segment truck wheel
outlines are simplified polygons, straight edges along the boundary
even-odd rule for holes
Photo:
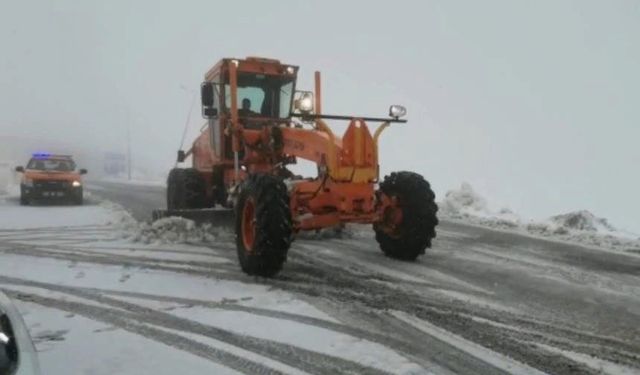
[[[175,168],[170,171],[167,181],[167,207],[169,210],[190,209],[204,208],[206,201],[206,188],[205,181],[197,170],[192,168],[187,169]]]
[[[27,193],[26,194],[25,189],[23,185],[21,183],[20,188],[20,205],[25,206],[23,205],[28,205],[30,200]]]
[[[75,205],[83,205],[84,201],[83,197],[83,193],[81,190],[74,199],[73,201]]]
[[[235,224],[237,253],[242,270],[249,275],[256,275],[270,278],[280,271],[286,259],[292,236],[292,223],[287,188],[281,180],[271,175],[252,175],[243,182],[236,206]]]
[[[380,186],[380,192],[389,202],[381,221],[374,224],[376,239],[385,255],[392,258],[410,261],[414,261],[420,254],[424,254],[426,248],[430,248],[432,239],[436,237],[435,228],[439,222],[436,215],[438,208],[435,202],[435,195],[429,184],[421,175],[411,172],[402,171],[386,176]]]

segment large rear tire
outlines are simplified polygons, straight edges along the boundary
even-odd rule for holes
[[[200,173],[195,169],[191,168],[187,169],[175,168],[170,171],[167,181],[167,206],[168,210],[191,209],[206,208],[206,184]]]
[[[396,203],[386,209],[382,222],[374,224],[376,239],[385,255],[392,258],[409,261],[414,261],[420,254],[424,254],[426,248],[431,248],[432,239],[436,237],[436,227],[438,223],[438,219],[436,215],[438,208],[435,202],[435,195],[429,184],[421,175],[411,172],[402,171],[386,176],[380,186],[380,192]]]
[[[267,277],[272,277],[281,270],[291,244],[292,234],[292,222],[289,204],[289,198],[286,186],[280,179],[271,175],[251,175],[242,185],[236,206],[235,225],[237,250],[240,266],[246,274]]]

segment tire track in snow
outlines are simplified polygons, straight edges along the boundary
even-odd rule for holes
[[[198,269],[163,265],[154,259],[147,261],[138,261],[130,259],[126,257],[113,257],[113,256],[73,254],[51,251],[39,250],[35,247],[27,247],[13,246],[9,248],[0,248],[0,252],[15,255],[75,262],[117,266],[173,272],[209,278],[218,277],[223,277],[226,279],[240,279],[237,277],[223,275],[227,272],[235,273],[231,266],[228,266],[222,263],[216,263],[212,268],[202,268]]]
[[[108,259],[115,261],[122,261],[123,264],[128,264],[132,262],[143,264],[162,264],[172,266],[186,266],[195,268],[212,269],[218,266],[222,266],[223,262],[212,262],[189,260],[182,260],[159,258],[155,258],[146,256],[117,254],[109,253],[104,253],[76,248],[53,248],[49,246],[29,245],[19,244],[10,249],[3,250],[4,252],[16,254],[26,254],[30,255],[37,254],[51,255],[52,256],[67,255],[72,256],[80,258],[85,258],[89,259],[93,258]]]
[[[33,287],[64,293],[103,304],[117,309],[122,316],[127,316],[131,319],[165,328],[196,334],[214,339],[252,352],[313,374],[363,374],[388,374],[384,371],[342,358],[305,349],[279,342],[240,334],[186,319],[131,303],[107,297],[83,288],[71,287],[39,282],[10,277],[0,276],[0,282]]]
[[[53,308],[82,316],[89,319],[98,321],[118,327],[124,330],[189,353],[220,364],[243,373],[273,375],[279,375],[284,373],[258,363],[243,358],[234,354],[164,330],[154,328],[134,319],[126,318],[122,311],[76,302],[60,300],[29,293],[3,288],[5,292],[15,299],[40,305],[44,307]]]
[[[426,357],[419,355],[415,355],[415,348],[409,341],[402,339],[399,334],[393,336],[359,328],[355,325],[348,325],[318,318],[276,310],[264,309],[251,306],[247,306],[226,302],[215,302],[189,298],[161,296],[143,293],[99,289],[98,292],[116,296],[130,297],[165,302],[170,302],[188,305],[199,306],[216,309],[243,312],[255,315],[271,318],[290,321],[320,328],[362,339],[379,344],[397,352],[410,359],[417,364],[425,368],[433,367],[433,362]]]
[[[414,328],[399,322],[393,317],[382,318],[380,313],[390,309],[402,311],[430,322],[472,341],[509,356],[525,364],[553,373],[575,373],[573,369],[580,369],[579,374],[592,374],[592,370],[572,360],[526,344],[528,340],[580,351],[578,346],[566,347],[573,342],[582,342],[586,339],[595,345],[599,344],[606,348],[614,343],[612,350],[600,351],[598,357],[615,362],[620,362],[633,366],[637,361],[637,348],[621,341],[568,330],[563,327],[538,322],[532,319],[502,311],[497,311],[462,303],[454,304],[448,301],[426,299],[415,291],[396,285],[372,282],[365,276],[346,269],[344,265],[337,266],[326,262],[321,258],[302,253],[297,255],[300,259],[289,263],[286,280],[273,279],[272,283],[284,290],[302,293],[317,298],[325,298],[343,305],[361,304],[365,309],[359,309],[350,323],[359,325],[379,321],[375,326],[385,328],[385,333],[392,335],[396,334],[415,343],[410,354],[432,357],[435,363],[451,367],[458,373],[509,373],[502,370],[488,368],[479,359],[471,359],[457,348],[421,333],[416,333]],[[478,316],[520,326],[525,324],[537,332],[533,333],[522,332],[505,334],[505,330],[474,320],[468,316]],[[336,315],[342,321],[345,316],[343,312],[337,310]],[[426,339],[433,348],[422,347]],[[433,352],[439,356],[433,358]]]

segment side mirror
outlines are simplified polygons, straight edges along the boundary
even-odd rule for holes
[[[185,151],[181,150],[180,149],[177,153],[177,162],[181,163],[185,161],[186,157],[186,155]]]
[[[389,109],[389,116],[397,120],[397,119],[406,115],[407,111],[405,107],[400,105],[391,105]]]
[[[218,113],[217,108],[214,108],[215,104],[215,92],[214,83],[205,81],[201,85],[201,93],[202,115],[204,118],[211,119],[217,117]]]
[[[215,118],[218,116],[218,112],[217,108],[209,107],[203,107],[203,117],[209,119]]]
[[[79,172],[81,175],[87,174],[88,173],[87,169],[80,169]]]
[[[203,82],[201,85],[201,102],[203,107],[213,107],[214,103],[214,90],[213,83],[211,82]]]
[[[24,167],[22,166],[17,166],[16,168],[15,166],[15,171],[18,172],[23,173],[24,171]]]
[[[18,364],[18,348],[15,339],[12,325],[7,315],[5,315],[0,309],[0,373],[4,374],[13,372]]]

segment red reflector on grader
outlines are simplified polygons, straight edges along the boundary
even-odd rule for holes
[[[295,233],[304,230],[315,230],[348,223],[371,223],[382,251],[389,257],[405,260],[414,260],[430,246],[438,223],[435,196],[428,182],[420,175],[410,172],[395,172],[378,182],[378,139],[382,131],[391,124],[407,122],[401,118],[406,112],[402,106],[391,106],[388,118],[325,115],[321,110],[320,72],[315,73],[315,92],[295,92],[298,67],[281,63],[277,60],[260,58],[223,59],[207,73],[201,87],[202,113],[208,122],[189,150],[178,152],[178,163],[191,156],[192,168],[174,168],[169,174],[167,184],[167,210],[155,210],[154,217],[178,216],[216,224],[234,221],[238,256],[242,270],[251,275],[272,276],[281,270]],[[287,165],[295,163],[298,157],[317,163],[318,176],[311,178],[296,177],[287,169]],[[343,137],[336,136],[326,123],[326,119],[350,121]],[[367,123],[381,123],[372,135]]]

